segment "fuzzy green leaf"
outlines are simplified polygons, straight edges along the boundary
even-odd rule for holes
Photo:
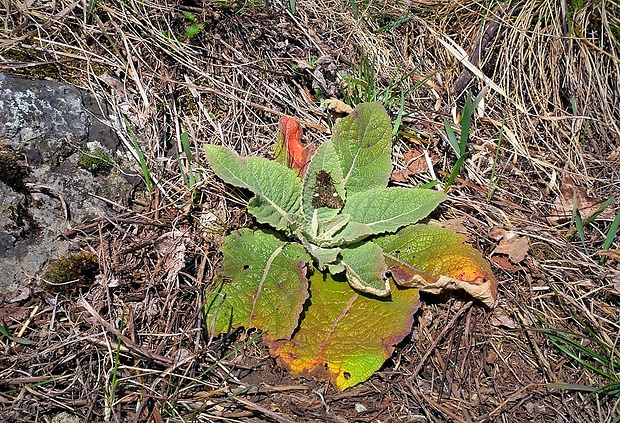
[[[332,248],[323,248],[310,242],[305,237],[301,237],[301,241],[307,252],[314,258],[316,266],[321,270],[325,270],[330,264],[335,263],[338,259],[341,249],[336,247]]]
[[[376,102],[359,104],[352,114],[338,122],[334,127],[332,142],[340,160],[347,195],[364,191],[374,188],[386,188],[392,169],[391,158],[392,136],[392,130],[390,118],[381,104]]]
[[[206,145],[206,156],[216,174],[223,180],[232,185],[249,190],[255,194],[248,204],[248,211],[253,214],[260,223],[267,223],[280,230],[286,229],[292,223],[292,215],[299,212],[300,204],[301,181],[295,171],[282,164],[273,161],[258,157],[241,158],[238,154],[224,147]]]
[[[390,286],[385,277],[387,266],[384,259],[383,252],[379,246],[369,241],[370,242],[361,243],[351,247],[343,248],[340,253],[341,257],[340,263],[345,267],[347,279],[352,287],[362,292],[378,296],[387,296],[390,292]]]
[[[419,306],[418,290],[412,289],[403,289],[392,285],[391,297],[378,299],[354,292],[345,282],[337,282],[329,275],[316,272],[310,279],[312,299],[305,313],[299,329],[290,341],[278,341],[269,343],[271,355],[278,357],[279,363],[298,375],[308,377],[316,377],[332,381],[338,389],[342,390],[367,380],[391,355],[395,346],[411,332],[413,317]]]
[[[488,264],[484,259],[481,254],[469,245],[463,243],[467,240],[465,236],[442,228],[420,224],[406,227],[394,234],[381,237],[374,240],[383,250],[386,255],[386,261],[394,281],[399,285],[417,288],[425,292],[438,293],[445,289],[460,289],[464,290],[490,307],[494,307],[497,297],[497,283]]]
[[[306,265],[310,258],[302,246],[285,242],[271,233],[261,231],[253,232],[248,229],[242,229],[228,236],[222,248],[224,269],[222,275],[228,279],[211,302],[209,312],[214,322],[214,334],[226,333],[232,328],[243,327],[254,327],[264,331],[267,338],[278,339],[288,339],[298,325],[299,315],[308,296],[308,282],[306,278]]]
[[[403,188],[398,187],[392,188],[374,189],[350,195],[342,211],[350,215],[350,222],[343,230],[334,236],[337,245],[339,239],[345,242],[354,242],[371,235],[387,232],[393,232],[404,226],[414,223],[428,216],[445,198],[445,194],[432,190]]]

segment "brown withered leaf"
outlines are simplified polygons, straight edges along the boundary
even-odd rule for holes
[[[446,229],[451,230],[455,232],[465,234],[469,234],[465,225],[465,217],[460,217],[458,218],[454,218],[445,220],[441,222],[441,226]]]
[[[505,256],[493,256],[492,258],[491,256],[491,261],[495,263],[503,269],[512,273],[516,273],[519,269],[512,264],[510,262],[509,258]]]
[[[598,254],[607,257],[618,262],[620,262],[620,250],[618,249],[612,249],[610,250],[600,250],[596,253]]]
[[[578,184],[569,176],[563,176],[560,189],[561,193],[553,203],[551,215],[547,216],[546,219],[550,224],[556,225],[565,223],[571,220],[573,212],[573,199],[576,195],[577,201],[577,207],[583,220],[587,219],[599,210],[604,201],[600,198],[589,196],[586,189]],[[613,209],[607,207],[598,217],[598,219],[609,220],[613,219],[615,214]]]
[[[504,313],[496,312],[491,317],[490,322],[493,326],[502,327],[510,329],[517,329],[519,326],[511,317]]]
[[[353,112],[353,108],[349,105],[340,100],[335,98],[331,98],[324,101],[325,104],[329,110],[335,113],[344,114],[349,114]]]
[[[411,176],[424,173],[429,170],[427,161],[424,154],[424,151],[420,149],[411,149],[404,153],[404,158],[407,168],[393,172],[391,176],[392,180],[398,182],[407,182],[407,179]],[[439,157],[435,156],[430,158],[433,165],[439,162]]]
[[[20,287],[14,296],[9,299],[8,300],[9,303],[13,303],[20,302],[24,301],[30,298],[31,293],[31,289],[27,287]]]
[[[492,254],[507,254],[510,260],[514,264],[518,264],[524,260],[529,250],[529,239],[526,237],[520,236],[515,232],[506,230],[502,228],[495,228],[490,232],[490,236],[495,239],[499,239],[500,241],[498,245],[495,249]]]
[[[24,307],[11,304],[0,304],[0,324],[4,322],[8,323],[12,321],[22,321],[28,316],[29,312],[29,308],[24,306]]]

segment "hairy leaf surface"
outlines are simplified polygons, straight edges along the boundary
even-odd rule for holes
[[[233,328],[242,327],[250,328],[255,327],[264,331],[267,338],[278,339],[289,338],[297,326],[300,314],[308,295],[308,282],[306,276],[306,265],[309,260],[309,256],[301,245],[284,242],[271,233],[261,231],[253,232],[248,229],[242,229],[228,236],[222,248],[224,269],[222,275],[227,278],[217,296],[212,302],[209,312],[215,320],[214,334],[225,333]]]
[[[300,327],[291,340],[278,341],[269,343],[271,354],[277,357],[280,364],[301,376],[314,377],[331,380],[338,389],[342,390],[367,380],[391,356],[395,345],[411,332],[413,317],[419,306],[418,290],[393,287],[390,298],[378,299],[374,297],[367,297],[352,290],[346,282],[337,282],[329,275],[316,272],[310,279],[312,297]]]
[[[340,161],[347,195],[368,190],[374,188],[386,188],[392,169],[391,158],[392,136],[392,128],[390,119],[382,105],[375,102],[358,105],[353,113],[340,121],[335,125],[332,140]]]
[[[341,213],[350,214],[350,223],[334,237],[335,243],[341,240],[348,242],[354,242],[370,235],[396,231],[401,227],[414,223],[424,218],[438,206],[445,198],[445,194],[434,190],[402,188],[378,188],[350,195]]]
[[[385,277],[387,267],[382,250],[378,245],[370,241],[343,248],[340,252],[341,258],[340,263],[345,267],[347,279],[352,287],[362,292],[383,297],[389,295],[390,291],[390,286]]]
[[[238,154],[224,147],[206,145],[206,155],[214,171],[221,179],[230,184],[238,187],[248,189],[256,195],[248,204],[248,211],[253,214],[260,223],[267,223],[280,230],[285,230],[292,220],[292,215],[299,212],[300,204],[301,181],[295,171],[282,164],[273,161],[258,157],[241,158]]]

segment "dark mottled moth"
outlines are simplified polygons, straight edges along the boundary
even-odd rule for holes
[[[313,208],[316,209],[320,207],[326,207],[334,209],[340,209],[343,205],[343,201],[337,192],[332,177],[328,172],[322,170],[317,173],[312,203]]]

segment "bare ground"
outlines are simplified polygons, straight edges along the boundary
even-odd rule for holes
[[[67,81],[94,92],[125,115],[147,157],[156,190],[151,198],[142,191],[116,215],[80,227],[72,236],[77,246],[98,255],[101,276],[57,290],[33,278],[29,297],[0,303],[0,313],[10,331],[35,342],[25,346],[0,337],[4,353],[0,360],[0,416],[3,421],[49,421],[62,410],[78,417],[78,421],[473,422],[613,422],[620,416],[618,395],[559,388],[561,383],[599,388],[613,381],[586,367],[596,363],[581,353],[582,364],[559,349],[549,336],[568,332],[573,340],[618,362],[620,271],[617,259],[600,263],[598,254],[619,205],[617,201],[584,229],[583,243],[571,220],[573,200],[585,218],[620,189],[618,4],[591,2],[562,11],[561,3],[509,1],[501,5],[382,2],[358,3],[357,16],[350,2],[298,2],[295,16],[282,3],[192,2],[28,2],[4,0],[0,10],[5,19],[0,32],[0,70]],[[413,331],[382,370],[365,383],[342,393],[318,381],[294,379],[275,365],[255,332],[240,332],[212,340],[203,324],[203,297],[218,269],[220,245],[227,230],[255,225],[243,207],[244,194],[223,186],[202,164],[203,143],[221,143],[243,154],[270,155],[281,115],[293,116],[303,124],[307,141],[326,140],[333,116],[320,107],[321,95],[341,98],[351,94],[338,71],[356,76],[362,57],[375,58],[376,84],[384,87],[404,76],[395,87],[395,94],[421,83],[405,100],[404,134],[394,144],[395,170],[404,170],[420,152],[428,152],[439,180],[445,180],[456,160],[444,137],[443,122],[462,110],[466,91],[476,94],[483,85],[491,87],[471,129],[470,155],[446,202],[432,216],[467,232],[473,245],[490,260],[500,284],[500,301],[493,311],[458,295],[426,296]],[[461,89],[453,86],[463,71],[458,52],[468,53],[481,45],[480,61],[471,55],[473,78]],[[410,186],[434,179],[429,168],[407,173],[399,184]],[[195,160],[177,159],[182,131],[188,131]],[[514,247],[499,246],[505,230],[526,242],[525,257]],[[205,28],[193,37],[183,36],[191,21],[182,14],[191,11]],[[204,175],[198,190],[188,189],[182,177],[192,171]],[[118,119],[110,118],[131,151],[131,136]],[[496,24],[485,45],[480,34]],[[604,370],[619,378],[618,367]]]

